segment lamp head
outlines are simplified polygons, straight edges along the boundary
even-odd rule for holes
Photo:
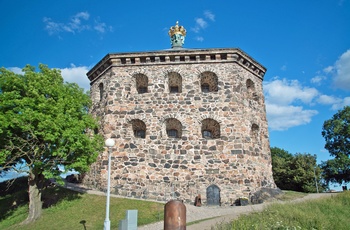
[[[109,138],[105,140],[105,146],[109,148],[114,146],[115,145],[115,141],[113,139]]]

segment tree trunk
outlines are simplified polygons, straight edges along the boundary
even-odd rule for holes
[[[28,191],[29,199],[29,211],[27,219],[23,222],[23,224],[27,224],[33,222],[38,219],[41,215],[42,211],[42,203],[41,199],[42,191],[42,184],[43,176],[40,174],[33,173],[32,170],[29,174],[28,179],[28,183],[29,187]]]

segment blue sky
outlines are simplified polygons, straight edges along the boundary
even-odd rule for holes
[[[264,81],[264,89],[268,117],[271,146],[282,148],[292,153],[307,153],[316,154],[319,162],[329,159],[329,154],[324,148],[324,140],[321,134],[322,124],[345,105],[350,105],[350,0],[310,0],[306,1],[288,0],[271,0],[261,1],[257,0],[235,1],[210,0],[146,1],[98,1],[90,0],[32,1],[0,0],[2,12],[0,20],[0,66],[19,72],[27,63],[36,66],[41,62],[52,68],[60,68],[66,81],[76,82],[82,87],[89,89],[89,83],[85,73],[108,53],[161,50],[170,48],[170,40],[167,33],[170,27],[177,21],[188,30],[184,48],[240,48],[268,69]]]

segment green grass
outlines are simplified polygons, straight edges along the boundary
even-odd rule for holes
[[[81,229],[88,230],[103,229],[105,214],[106,197],[76,192],[60,187],[54,187],[49,189],[43,193],[44,207],[42,217],[34,223],[27,225],[18,225],[27,217],[28,207],[27,183],[26,179],[20,178],[14,185],[7,189],[4,183],[0,183],[0,229],[5,230],[13,230],[17,229],[26,230],[36,230]],[[295,204],[272,204],[264,211],[242,216],[231,223],[218,225],[215,229],[219,230],[248,229],[256,230],[265,229],[283,230],[298,229],[337,229],[341,230],[350,229],[350,222],[347,220],[350,212],[350,192],[344,192],[328,198],[324,198]],[[111,229],[118,229],[119,221],[125,218],[125,214],[126,210],[138,209],[138,226],[162,220],[163,216],[164,204],[152,202],[129,199],[115,198],[111,197],[110,210]],[[285,192],[276,199],[287,201],[305,196],[307,194],[288,191],[283,191]]]
[[[42,217],[34,223],[27,225],[18,225],[27,217],[28,207],[27,188],[23,186],[17,186],[17,189],[11,189],[10,193],[5,192],[3,183],[0,187],[0,229],[5,230],[19,229],[24,230],[29,230],[82,229],[90,230],[99,229],[103,229],[103,226],[105,217],[106,197],[76,192],[60,187],[49,188],[43,195],[44,207]],[[110,211],[111,229],[118,229],[119,221],[125,218],[126,210],[138,210],[138,226],[158,221],[163,219],[164,204],[153,202],[130,199],[115,198],[111,197],[110,204]],[[22,180],[19,184],[23,184]]]
[[[282,193],[276,197],[277,200],[284,201],[288,201],[296,199],[301,198],[307,195],[307,193],[297,192],[295,191],[283,190],[283,193]]]
[[[349,215],[350,211],[350,192],[343,192],[343,193],[335,195],[331,197],[308,201],[296,204],[289,203],[287,204],[273,204],[269,206],[264,211],[241,216],[240,218],[228,224],[223,224],[216,226],[215,230],[229,230],[233,229],[248,230],[254,230],[271,229],[276,230],[307,229],[305,230],[314,229],[320,230],[322,229],[327,230],[331,229],[344,230],[350,229]]]

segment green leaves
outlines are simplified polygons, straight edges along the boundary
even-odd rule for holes
[[[323,175],[327,182],[339,183],[340,184],[350,182],[350,161],[349,157],[350,153],[350,106],[347,106],[333,115],[332,119],[326,120],[323,125],[322,135],[325,139],[326,142],[325,147],[334,158],[322,163]]]
[[[304,192],[316,192],[315,177],[316,176],[318,184],[320,181],[320,176],[321,170],[316,164],[316,156],[309,154],[302,154],[298,153],[294,155],[282,149],[275,147],[271,148],[273,176],[276,184],[280,189],[297,191]]]
[[[91,102],[89,96],[76,84],[64,82],[59,70],[50,69],[45,65],[39,64],[39,72],[35,72],[35,68],[28,65],[23,69],[25,75],[19,75],[7,70],[3,68],[0,69],[0,167],[10,166],[16,163],[20,159],[24,159],[28,165],[36,168],[36,170],[45,175],[51,175],[55,174],[52,170],[58,170],[58,165],[64,165],[68,168],[79,170],[87,170],[90,164],[94,162],[103,145],[102,137],[88,130],[94,130],[98,125],[96,120],[87,112]]]

